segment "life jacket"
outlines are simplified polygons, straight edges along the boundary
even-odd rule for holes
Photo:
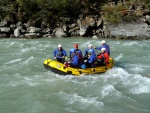
[[[78,65],[78,63],[79,59],[77,55],[74,55],[71,59],[72,64],[74,65]]]
[[[91,53],[90,49],[88,49],[87,54],[87,55],[91,55]]]
[[[109,56],[107,52],[103,52],[105,53],[99,53],[101,54],[96,57],[99,59],[100,59],[107,64],[109,64]]]
[[[100,59],[104,62],[105,61],[105,57],[103,53],[99,54],[103,57]]]
[[[56,54],[56,58],[57,56],[58,58],[63,56],[63,55],[62,51],[58,51]]]
[[[76,55],[78,56],[80,64],[82,61],[82,57],[81,53],[77,50],[76,51]]]
[[[89,56],[88,63],[94,63],[96,60],[96,55],[94,54],[92,54]]]

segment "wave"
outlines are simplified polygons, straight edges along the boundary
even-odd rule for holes
[[[77,103],[81,105],[79,106],[82,106],[84,108],[88,108],[89,106],[93,106],[96,107],[94,106],[100,107],[104,105],[104,103],[98,100],[97,101],[97,97],[92,97],[84,95],[86,96],[82,96],[75,93],[74,94],[70,93],[62,92],[63,91],[59,92],[58,96],[59,94],[60,98],[61,96],[63,100],[67,101],[70,106],[70,104],[74,104]]]
[[[9,64],[15,63],[21,61],[22,59],[20,57],[19,59],[15,59],[5,63],[6,65]]]

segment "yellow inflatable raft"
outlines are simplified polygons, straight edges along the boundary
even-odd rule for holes
[[[57,61],[52,59],[48,59],[44,60],[44,66],[45,68],[50,70],[56,73],[63,75],[67,75],[71,74],[72,75],[76,75],[78,76],[82,74],[90,74],[103,73],[110,69],[114,66],[113,58],[109,58],[109,66],[98,66],[93,68],[79,69],[80,68],[65,67],[65,65]]]

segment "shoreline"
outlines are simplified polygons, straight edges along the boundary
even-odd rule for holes
[[[0,40],[3,39],[21,39],[30,40],[43,39],[41,38],[45,39],[43,38],[50,39],[61,39],[65,38],[63,39],[70,38],[77,38],[86,39],[97,40],[101,40],[110,39],[118,41],[121,40],[134,41],[135,40],[136,41],[149,40],[150,40],[150,37],[145,38],[141,37],[130,37],[130,38],[118,36],[107,37],[103,38],[105,37],[101,38],[94,39],[91,37],[79,37],[81,36],[77,37],[75,36],[73,37],[46,37],[32,38],[33,39],[27,38],[20,38],[22,37],[18,38],[17,37],[11,38],[10,37],[4,38],[0,38]]]
[[[28,23],[24,23],[19,22],[16,24],[11,24],[8,26],[0,24],[0,38],[18,38],[31,39],[44,38],[42,37],[52,38],[59,37],[57,38],[66,37],[89,37],[93,38],[93,39],[98,37],[101,38],[119,39],[128,40],[144,40],[142,39],[149,40],[150,38],[150,26],[143,22],[142,19],[137,20],[136,22],[120,23],[114,24],[110,23],[106,23],[102,17],[101,18],[100,16],[98,21],[93,18],[93,17],[88,16],[85,18],[79,19],[78,18],[76,22],[69,24],[65,24],[65,23],[54,28],[47,27],[41,28],[43,27],[38,27],[31,25]],[[92,22],[87,22],[90,20],[92,20]]]

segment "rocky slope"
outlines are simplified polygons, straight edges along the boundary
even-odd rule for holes
[[[22,21],[17,19],[12,14],[8,14],[3,18],[1,19],[0,26],[0,37],[3,38],[26,38],[30,39],[42,37],[67,37],[80,36],[84,37],[103,38],[107,38],[128,39],[149,39],[150,37],[150,11],[142,5],[130,3],[129,1],[120,1],[116,2],[110,1],[108,3],[102,6],[98,5],[94,3],[91,5],[90,10],[88,8],[82,9],[82,13],[76,18],[72,19],[67,17],[66,18],[64,17],[60,18],[59,22],[50,21],[50,19],[46,17],[42,19],[26,19],[26,21]],[[87,6],[87,1],[83,0],[83,5]],[[25,16],[20,16],[20,18],[24,17]],[[19,15],[18,13],[15,14]],[[13,7],[12,10],[14,10]],[[53,28],[52,26],[53,23]]]

